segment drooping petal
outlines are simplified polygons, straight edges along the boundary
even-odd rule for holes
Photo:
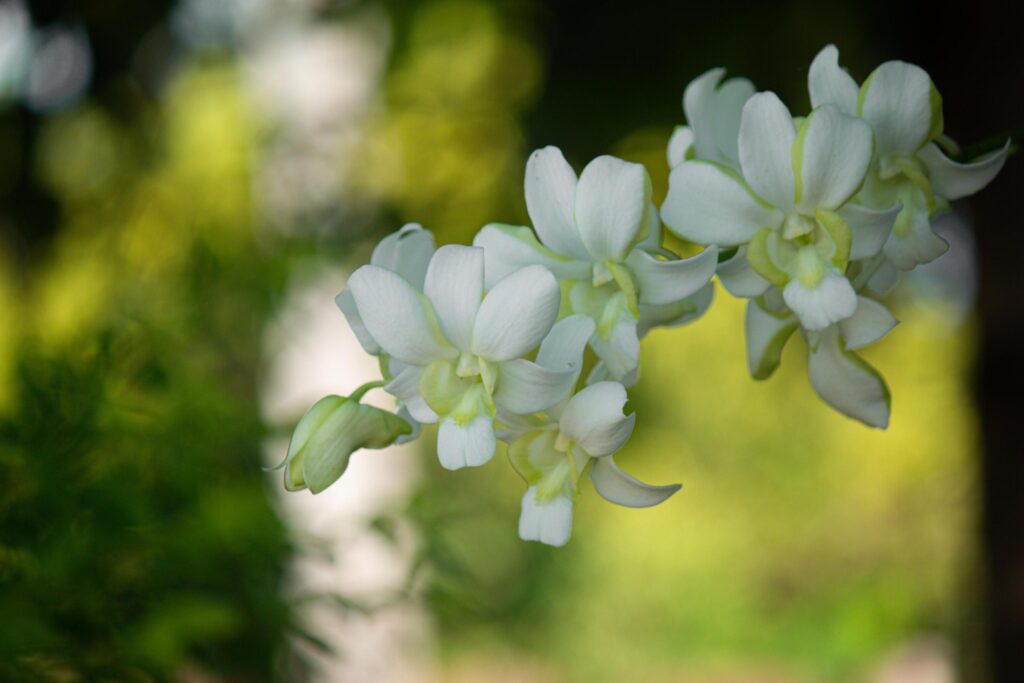
[[[922,147],[935,127],[941,132],[941,102],[927,73],[918,66],[900,61],[888,61],[879,66],[862,85],[859,97],[858,113],[870,124],[875,134],[876,152],[879,156],[898,154],[912,154]]]
[[[438,416],[427,404],[420,392],[420,381],[423,371],[423,367],[411,366],[406,366],[389,382],[385,385],[384,390],[402,401],[409,413],[417,422],[431,424],[437,422]]]
[[[946,157],[936,143],[930,143],[920,150],[918,156],[927,168],[933,191],[938,195],[948,200],[955,200],[974,194],[990,183],[1003,167],[1009,152],[1010,140],[1008,139],[1005,146],[972,162],[964,164],[955,162]]]
[[[494,399],[499,408],[512,413],[523,415],[542,411],[566,399],[575,385],[579,372],[579,368],[568,367],[556,370],[525,359],[513,359],[500,364]],[[581,361],[577,361],[576,366],[581,365]]]
[[[769,378],[779,365],[783,349],[788,340],[800,325],[794,315],[769,313],[756,300],[750,300],[747,305],[745,320],[746,346],[748,368],[752,377],[759,380]]]
[[[926,208],[917,206],[904,206],[893,230],[883,248],[885,255],[895,267],[906,272],[919,265],[931,262],[946,252],[949,247],[948,243],[933,231]],[[906,229],[899,229],[902,223]]]
[[[821,330],[852,315],[857,307],[857,297],[849,281],[845,276],[829,271],[815,287],[806,287],[799,278],[794,278],[783,288],[783,296],[786,304],[799,318],[802,326],[809,330]]]
[[[875,296],[882,297],[889,293],[899,283],[900,271],[887,258],[877,270],[867,283],[867,288],[868,292]]]
[[[838,411],[869,426],[885,429],[888,425],[890,410],[890,396],[887,386],[877,371],[853,353],[841,349],[837,328],[830,328],[822,336],[816,348],[812,348],[809,361],[809,373],[811,384],[822,399]]]
[[[564,546],[570,539],[572,530],[573,502],[569,497],[563,495],[541,502],[537,500],[537,488],[531,485],[522,498],[519,525],[519,534],[521,539],[528,541],[538,541],[547,545],[558,547]]]
[[[373,338],[385,352],[403,362],[414,365],[424,365],[436,359],[453,357],[457,352],[445,339],[435,318],[429,301],[400,276],[381,267],[369,265],[360,268],[349,278],[348,287],[352,294],[362,321]]]
[[[478,310],[473,332],[471,348],[474,353],[490,361],[499,362],[522,356],[537,346],[549,332],[557,317],[561,296],[558,284],[553,275],[545,267],[535,265],[524,268],[505,278],[488,292]]]
[[[665,501],[681,488],[681,484],[676,484],[657,486],[644,483],[619,469],[612,456],[595,459],[590,472],[590,477],[597,492],[609,502],[628,507],[639,508],[655,506]]]
[[[403,277],[418,291],[422,291],[426,272],[435,247],[432,233],[416,223],[410,223],[381,240],[373,251],[370,263],[392,271]]]
[[[840,333],[846,350],[851,351],[861,348],[875,342],[884,336],[898,324],[897,320],[885,306],[874,300],[863,296],[859,296],[856,310],[852,316],[839,322]]]
[[[583,279],[590,276],[592,264],[589,260],[583,261],[569,259],[553,252],[538,241],[533,231],[526,227],[497,224],[488,224],[479,231],[473,241],[473,245],[484,249],[485,259],[485,288],[490,289],[500,281],[520,269],[530,265],[541,265],[548,269],[559,279]]]
[[[652,255],[639,249],[634,249],[627,258],[626,263],[637,280],[639,287],[639,303],[644,304],[666,304],[681,300],[691,295],[708,283],[714,274],[717,264],[718,248],[711,246],[691,258],[674,260],[659,260]]]
[[[700,161],[687,161],[676,167],[670,174],[669,190],[662,208],[662,219],[673,232],[683,238],[705,245],[733,246],[745,243],[761,228],[778,226],[782,221],[782,215],[778,210],[759,201],[736,174],[723,167]]]
[[[374,356],[380,355],[381,349],[368,330],[363,322],[351,292],[346,288],[335,297],[335,303],[346,319],[358,342],[367,353]]]
[[[869,258],[877,254],[883,247],[891,232],[895,220],[902,207],[900,203],[888,209],[873,209],[857,204],[848,203],[838,210],[838,214],[845,220],[850,227],[852,234],[852,242],[849,256],[850,260],[857,260]]]
[[[802,126],[792,156],[798,172],[797,206],[806,213],[813,213],[816,208],[835,209],[845,203],[863,183],[872,155],[872,130],[864,121],[845,114],[832,105],[825,105],[813,111]]]
[[[588,386],[572,397],[560,416],[560,431],[578,444],[591,456],[598,457],[609,455],[619,450],[628,440],[632,433],[636,418],[635,414],[623,415],[623,408],[627,400],[626,389],[617,382],[602,381]]]
[[[685,160],[687,154],[693,145],[694,139],[693,131],[688,126],[677,126],[670,138],[667,149],[667,155],[669,167],[673,168]]]
[[[556,323],[540,345],[536,359],[538,365],[554,370],[574,370],[573,385],[578,377],[583,365],[583,352],[595,329],[595,324],[589,316],[577,314],[564,318]]]
[[[631,163],[606,155],[598,157],[589,163],[581,173],[577,189],[575,211],[576,221],[583,243],[594,260],[602,261],[606,260],[619,261],[625,256],[629,248],[637,239],[651,196],[651,182],[646,170],[641,164]]]
[[[824,47],[817,55],[811,64],[808,76],[808,86],[812,108],[816,108],[826,104],[831,104],[847,115],[856,116],[859,89],[855,81],[846,70],[839,66],[839,52],[835,45],[830,44]]]
[[[738,140],[739,159],[744,177],[754,191],[773,205],[785,211],[793,207],[795,185],[792,147],[796,137],[796,132],[790,112],[774,93],[764,92],[752,96],[744,105]]]
[[[463,425],[451,418],[446,418],[441,422],[438,433],[437,451],[441,465],[446,469],[455,470],[468,466],[480,466],[490,461],[496,451],[496,438],[493,425],[493,420],[490,416],[480,415]]]
[[[527,163],[525,175],[525,194],[528,212],[541,243],[556,253],[575,259],[590,260],[580,238],[575,221],[575,206],[577,186],[576,174],[557,147],[549,146],[532,153]]]
[[[448,340],[461,350],[468,350],[471,339],[476,313],[483,297],[484,279],[484,248],[455,245],[445,245],[438,249],[432,258],[425,277],[424,292],[432,303],[440,325]]]
[[[642,338],[655,327],[673,327],[686,324],[702,316],[709,308],[714,296],[714,283],[708,283],[694,294],[684,299],[667,304],[656,305],[640,304],[640,315],[637,325],[637,336]],[[622,380],[628,386],[632,383]]]
[[[634,375],[637,369],[639,360],[639,341],[637,320],[621,320],[616,323],[607,336],[596,334],[591,337],[590,345],[605,366],[609,376],[618,381],[628,383],[626,378]]]
[[[752,268],[746,258],[746,247],[740,247],[733,256],[719,263],[716,272],[721,283],[733,296],[745,298],[760,296],[770,287],[770,283]]]

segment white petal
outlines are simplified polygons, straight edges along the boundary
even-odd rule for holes
[[[519,534],[522,539],[528,541],[536,541],[556,547],[564,546],[570,540],[572,529],[573,501],[566,496],[559,496],[544,502],[538,502],[536,498],[536,487],[531,486],[523,496],[521,504],[521,514],[519,522]]]
[[[918,66],[899,61],[890,61],[879,66],[863,84],[860,98],[859,113],[871,126],[875,135],[876,151],[879,156],[914,153],[926,142],[933,125],[933,117],[941,116],[941,110],[934,111],[931,80],[926,72]]]
[[[927,167],[933,190],[940,196],[948,200],[955,200],[974,194],[990,183],[1003,167],[1009,152],[1010,140],[1002,149],[990,153],[971,163],[961,164],[948,159],[935,143],[930,143],[920,150],[918,156]]]
[[[903,205],[898,204],[888,209],[873,209],[857,204],[846,203],[838,212],[851,228],[852,238],[852,243],[849,256],[850,260],[857,260],[869,258],[877,254],[883,247],[891,232],[895,220]]]
[[[426,403],[420,392],[420,379],[424,368],[414,366],[405,366],[383,389],[402,401],[408,411],[417,422],[431,424],[437,422],[438,416]]]
[[[839,53],[837,48],[830,44],[820,51],[811,64],[808,76],[808,87],[813,109],[825,104],[833,104],[844,113],[852,116],[856,114],[859,89],[854,79],[838,63]]]
[[[708,283],[714,274],[717,264],[718,248],[711,246],[691,258],[674,260],[660,260],[639,249],[634,249],[629,255],[626,262],[639,284],[639,303],[656,305],[672,303],[688,297]]]
[[[544,410],[566,399],[574,387],[578,378],[579,368],[567,368],[555,370],[525,359],[513,359],[500,364],[494,399],[501,408],[514,414],[524,415]]]
[[[590,343],[591,347],[604,364],[610,376],[618,381],[623,381],[637,370],[639,359],[639,341],[637,320],[624,320],[617,323],[607,338],[598,334],[592,335]]]
[[[705,245],[733,246],[747,242],[761,228],[778,226],[783,218],[779,211],[760,202],[734,173],[720,166],[700,161],[687,161],[676,167],[670,174],[669,190],[662,208],[662,219],[673,232],[686,239]]]
[[[595,329],[595,324],[589,316],[577,314],[564,318],[556,323],[542,342],[536,358],[537,364],[553,370],[571,369],[576,371],[577,377],[582,367],[582,357],[587,343]]]
[[[353,296],[350,291],[346,288],[335,297],[335,303],[346,319],[350,327],[363,349],[369,354],[375,356],[380,355],[382,350],[367,329],[361,318]]]
[[[667,149],[667,155],[669,167],[673,168],[684,161],[687,153],[693,145],[694,137],[692,130],[686,126],[677,126],[670,138]]]
[[[471,339],[476,313],[483,297],[484,277],[484,252],[482,248],[457,245],[444,245],[436,251],[431,261],[425,277],[424,292],[432,303],[440,325],[448,340],[461,350],[468,350]]]
[[[434,240],[431,232],[423,229],[419,224],[411,223],[384,238],[375,248],[371,257],[371,265],[382,267],[398,274],[408,281],[417,291],[422,291],[427,268],[434,251]]]
[[[657,486],[646,484],[619,469],[612,456],[595,459],[590,472],[590,477],[598,493],[609,502],[628,507],[639,508],[655,506],[665,501],[681,488],[680,484]]]
[[[746,346],[748,369],[754,379],[764,379],[770,376],[779,365],[783,349],[786,343],[800,325],[793,315],[775,315],[766,311],[754,300],[750,300],[747,305],[745,320]]]
[[[736,168],[738,162],[737,141],[742,106],[754,93],[754,85],[745,79],[735,78],[721,83],[726,71],[721,67],[711,69],[692,81],[684,90],[683,105],[688,123],[694,134],[694,151],[697,158],[716,161]]]
[[[794,176],[792,146],[797,136],[790,112],[774,93],[764,92],[752,96],[743,107],[738,143],[739,158],[744,177],[754,191],[776,207],[787,210],[794,205]]]
[[[585,167],[580,176],[576,197],[575,215],[580,234],[589,254],[596,260],[621,260],[636,240],[651,198],[651,184],[646,170],[641,164],[631,163],[606,155],[595,158]]]
[[[895,267],[906,272],[919,265],[930,262],[947,252],[949,244],[932,230],[927,210],[922,207],[918,209],[904,207],[904,210],[913,211],[908,232],[900,236],[894,229],[884,246],[884,253]]]
[[[628,440],[632,433],[636,418],[635,413],[625,416],[622,411],[627,399],[626,389],[617,382],[604,381],[587,386],[570,399],[560,418],[560,431],[578,444],[591,456],[598,457],[609,455],[620,449]]]
[[[412,431],[408,434],[401,435],[396,439],[395,444],[400,445],[414,441],[419,437],[422,431],[422,426],[421,422],[415,419],[412,414],[407,405],[401,404],[396,412],[397,416],[403,419],[410,424]]]
[[[541,242],[556,253],[573,258],[589,260],[576,226],[574,214],[577,180],[575,173],[558,148],[550,146],[534,151],[527,163],[525,177],[525,195],[529,215]]]
[[[637,335],[642,338],[655,327],[674,327],[689,323],[703,315],[709,308],[714,296],[714,283],[709,283],[694,294],[684,299],[667,304],[656,305],[646,304],[639,304],[640,315],[637,325]],[[630,382],[622,381],[629,387]]]
[[[867,297],[859,296],[857,308],[853,316],[844,320],[839,323],[840,331],[846,350],[851,351],[864,347],[880,339],[898,324],[897,319],[882,304]]]
[[[899,283],[900,271],[889,260],[885,260],[868,282],[867,289],[871,294],[881,297],[889,293]]]
[[[871,426],[884,429],[888,425],[890,410],[890,397],[888,389],[881,377],[873,368],[857,356],[840,348],[837,328],[830,328],[823,335],[816,349],[812,349],[809,361],[809,374],[812,385],[821,398],[838,411]]]
[[[438,433],[437,451],[441,465],[448,470],[455,470],[468,466],[480,466],[490,461],[496,451],[496,440],[492,417],[481,415],[474,418],[466,425],[461,425],[451,418],[447,418],[442,421]]]
[[[368,264],[356,270],[348,281],[348,288],[352,293],[362,320],[370,334],[386,353],[403,362],[415,365],[424,365],[436,359],[453,357],[457,352],[444,339],[427,299],[416,291],[406,280],[391,271]]]
[[[821,330],[852,315],[857,307],[857,297],[849,281],[845,276],[829,271],[816,287],[809,289],[803,286],[798,277],[793,279],[784,287],[783,296],[786,304],[798,316],[803,327],[809,330]]]
[[[826,105],[813,111],[801,128],[793,158],[799,163],[800,173],[797,205],[806,212],[813,212],[816,208],[834,209],[846,202],[862,184],[872,156],[872,131],[864,121],[844,114],[832,105]]]
[[[530,265],[541,265],[548,269],[559,279],[584,279],[590,276],[592,265],[587,256],[587,261],[572,260],[555,253],[540,243],[531,229],[526,227],[497,224],[488,224],[479,231],[473,241],[473,245],[484,249],[485,257],[485,288],[492,289],[496,283],[520,269]]]
[[[722,285],[734,296],[743,298],[760,296],[770,287],[770,283],[752,268],[746,258],[746,247],[741,247],[732,257],[718,264],[716,273]]]
[[[738,138],[744,104],[755,94],[755,87],[749,80],[741,78],[732,78],[721,84],[716,93],[714,104],[713,134],[718,154],[717,160],[733,168],[739,168]]]
[[[474,353],[488,360],[498,362],[522,356],[538,345],[549,332],[557,317],[561,296],[558,284],[551,272],[540,266],[530,266],[520,270],[504,279],[488,292],[478,310],[474,328],[471,348]]]

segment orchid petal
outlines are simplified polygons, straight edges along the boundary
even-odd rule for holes
[[[441,422],[438,434],[437,451],[441,465],[447,470],[455,470],[468,466],[480,466],[490,461],[496,451],[496,438],[493,425],[493,420],[490,416],[478,415],[466,424],[462,424],[451,418],[446,418]]]
[[[613,327],[607,337],[597,334],[593,335],[590,341],[591,347],[604,364],[610,377],[623,382],[637,369],[639,360],[639,341],[637,320],[622,320]]]
[[[409,413],[417,422],[429,424],[437,422],[438,416],[427,404],[420,391],[420,381],[423,371],[423,367],[411,366],[406,366],[389,382],[385,385],[384,390],[402,401]]]
[[[440,325],[448,340],[461,350],[468,350],[471,339],[475,317],[483,296],[484,278],[484,249],[477,247],[467,247],[459,245],[446,245],[438,249],[432,258],[425,277],[424,292],[432,303]]]
[[[667,149],[667,155],[669,167],[673,168],[684,161],[687,155],[694,143],[694,135],[692,129],[686,126],[677,126],[670,138]]]
[[[381,267],[396,273],[404,278],[418,291],[422,291],[426,272],[435,247],[432,233],[422,228],[419,224],[410,223],[382,239],[375,248],[369,264]]]
[[[543,267],[534,265],[524,268],[505,278],[487,293],[478,310],[473,332],[471,347],[473,353],[491,361],[499,362],[522,356],[538,345],[549,332],[557,317],[561,295],[559,286],[553,275]]]
[[[850,260],[859,260],[869,258],[880,252],[889,236],[896,218],[902,207],[900,203],[890,208],[879,210],[856,204],[848,203],[838,210],[838,214],[850,227],[852,235],[852,243],[849,256]]]
[[[619,261],[625,256],[629,248],[637,239],[651,196],[651,182],[646,170],[641,164],[631,163],[606,155],[595,158],[581,172],[577,190],[575,211],[576,221],[582,240],[593,259]]]
[[[764,92],[752,96],[744,105],[738,140],[739,158],[743,176],[757,194],[784,211],[793,207],[795,186],[792,147],[797,135],[790,112],[774,93]]]
[[[747,360],[750,374],[755,379],[761,380],[770,377],[779,365],[782,352],[786,343],[799,326],[797,319],[791,315],[777,315],[764,310],[757,301],[752,300],[747,303],[745,320]]]
[[[708,283],[714,274],[717,264],[718,248],[711,246],[691,258],[674,260],[660,260],[639,249],[634,249],[627,258],[626,263],[636,278],[639,286],[639,303],[644,304],[667,304],[686,298]]]
[[[521,539],[528,541],[538,541],[547,545],[558,547],[564,546],[570,539],[572,530],[573,502],[568,496],[561,495],[542,502],[537,500],[537,488],[531,485],[522,498],[519,525],[519,534]]]
[[[941,102],[927,73],[918,66],[899,61],[889,61],[879,66],[862,85],[859,97],[858,114],[871,125],[875,135],[876,151],[879,156],[916,153],[925,143],[936,127],[941,133]]]
[[[841,68],[838,62],[839,52],[835,45],[829,44],[820,51],[811,64],[808,76],[808,87],[813,109],[825,104],[833,104],[847,115],[856,115],[859,88],[854,80],[845,69]]]
[[[676,484],[657,486],[644,483],[619,469],[611,456],[596,459],[590,471],[590,477],[597,492],[608,501],[625,507],[640,508],[655,506],[665,501],[681,488],[681,484]]]
[[[802,326],[809,330],[821,330],[852,315],[855,311],[857,304],[857,297],[849,281],[845,276],[829,271],[815,287],[806,287],[799,278],[794,278],[783,288],[783,296],[787,306],[799,317]]]
[[[1009,152],[1010,142],[1009,138],[1003,148],[992,152],[974,161],[964,164],[955,162],[946,157],[935,143],[930,143],[920,150],[918,156],[927,168],[934,192],[947,200],[955,200],[974,194],[990,183],[1003,167]]]
[[[573,260],[557,254],[540,243],[532,230],[526,227],[497,224],[488,224],[479,231],[473,241],[473,245],[484,249],[485,269],[485,287],[490,289],[501,280],[522,268],[531,265],[541,265],[548,269],[559,279],[583,279],[590,276],[592,265],[588,256],[586,261]]]
[[[346,288],[335,297],[335,303],[344,316],[361,347],[369,354],[375,356],[380,355],[382,350],[369,332],[362,320],[351,292]]]
[[[576,259],[589,260],[588,256],[577,229],[575,219],[575,207],[577,187],[576,174],[557,147],[549,146],[532,153],[527,163],[525,175],[525,194],[528,212],[537,234],[544,245],[556,253]]]
[[[771,283],[753,269],[746,258],[746,246],[739,248],[732,257],[718,264],[716,272],[721,283],[733,296],[746,298],[760,296],[770,287]]]
[[[576,368],[568,367],[563,369],[555,370],[525,359],[513,359],[500,364],[494,399],[498,406],[514,414],[529,414],[544,410],[566,399],[575,385],[579,375],[581,358],[576,361]]]
[[[805,212],[812,213],[816,208],[835,209],[845,203],[862,184],[872,156],[872,129],[862,120],[846,115],[832,105],[825,105],[813,111],[802,126],[792,156],[799,172],[797,190],[797,206]]]
[[[640,315],[637,325],[637,335],[642,338],[655,327],[674,327],[689,323],[703,315],[709,308],[714,296],[714,287],[713,283],[708,283],[694,294],[684,299],[661,305],[639,304]],[[622,381],[628,386],[630,382]]]
[[[856,310],[852,316],[839,322],[841,336],[845,344],[845,349],[851,351],[861,348],[875,342],[883,337],[898,324],[897,320],[887,308],[880,303],[864,296],[859,296]]]
[[[890,410],[890,395],[887,387],[877,371],[853,353],[841,349],[837,328],[831,328],[822,335],[816,348],[812,348],[809,361],[809,373],[811,384],[822,399],[838,411],[869,426],[885,429],[888,425]]]
[[[626,389],[617,382],[604,381],[593,384],[583,389],[571,398],[562,413],[559,424],[560,431],[581,446],[587,454],[596,457],[609,455],[621,449],[631,436],[636,418],[635,414],[623,415],[623,408],[627,400]]]

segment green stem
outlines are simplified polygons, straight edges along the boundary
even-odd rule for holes
[[[352,401],[359,402],[364,395],[369,391],[376,388],[381,388],[386,384],[383,380],[367,382],[355,390],[348,398]]]
[[[973,144],[962,147],[955,156],[955,160],[961,162],[970,162],[990,152],[1001,149],[1009,138],[1011,142],[1009,154],[1014,154],[1024,142],[1024,126],[1018,126]]]

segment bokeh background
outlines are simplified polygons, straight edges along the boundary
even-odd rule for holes
[[[1018,683],[1024,679],[1024,408],[1020,396],[1024,334],[1020,160],[1014,157],[993,185],[942,222],[951,253],[905,280],[890,302],[903,324],[866,356],[886,375],[894,395],[892,428],[874,432],[827,410],[807,384],[803,348],[796,339],[773,380],[756,384],[745,374],[741,304],[720,289],[710,314],[692,326],[653,333],[643,348],[645,373],[633,396],[639,430],[619,459],[645,481],[683,481],[683,491],[656,509],[613,508],[585,490],[570,546],[557,550],[519,541],[515,529],[522,484],[500,456],[485,468],[444,473],[428,442],[357,455],[342,481],[322,495],[289,494],[262,468],[281,460],[294,421],[322,394],[348,392],[374,375],[332,299],[379,238],[408,221],[421,222],[443,242],[466,242],[485,221],[526,222],[521,175],[533,148],[558,144],[577,169],[599,153],[647,163],[659,201],[667,187],[666,140],[682,117],[680,97],[688,80],[718,64],[780,94],[796,112],[807,107],[806,69],[818,49],[833,41],[858,81],[884,59],[903,58],[928,68],[946,100],[946,132],[966,144],[1024,123],[1024,57],[1012,3],[815,2],[709,3],[459,0],[0,0],[0,681],[216,681],[800,683]]]

